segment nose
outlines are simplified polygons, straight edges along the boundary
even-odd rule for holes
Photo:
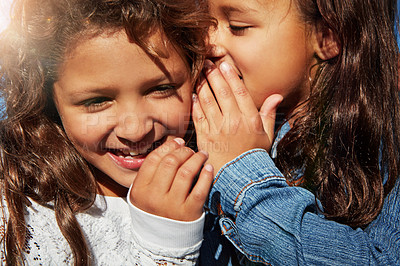
[[[223,58],[227,53],[227,49],[224,45],[224,38],[223,33],[219,27],[218,26],[212,27],[209,31],[209,42],[210,50],[209,48],[208,58],[213,61],[216,62]]]
[[[116,126],[114,127],[114,131],[117,137],[131,142],[138,142],[143,141],[148,134],[153,130],[153,120],[151,115],[144,110],[140,110],[139,108],[128,107],[129,111],[125,109],[120,111],[118,116],[118,120]]]

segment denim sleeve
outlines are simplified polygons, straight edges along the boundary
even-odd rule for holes
[[[399,181],[385,202],[385,206],[379,217],[365,230],[356,229],[325,219],[317,210],[315,196],[305,188],[288,186],[283,176],[265,150],[255,149],[243,154],[223,167],[217,174],[210,194],[209,205],[211,211],[221,216],[220,223],[222,232],[250,261],[276,265],[366,265],[370,264],[395,265],[400,265],[400,220]]]

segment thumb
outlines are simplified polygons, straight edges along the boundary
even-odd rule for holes
[[[268,97],[264,102],[259,112],[264,127],[264,131],[269,135],[267,136],[273,137],[276,115],[276,111],[279,105],[282,101],[283,100],[283,96],[279,94],[273,94]]]

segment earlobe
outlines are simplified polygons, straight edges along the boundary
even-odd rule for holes
[[[323,60],[327,60],[331,59],[335,57],[339,54],[340,49],[340,45],[336,37],[336,36],[331,29],[324,27],[319,26],[316,30],[314,36],[314,50],[318,57]]]

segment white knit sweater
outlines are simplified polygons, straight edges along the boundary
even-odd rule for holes
[[[194,265],[197,258],[202,240],[202,230],[204,222],[204,215],[199,219],[193,222],[181,222],[160,217],[146,213],[135,207],[124,198],[98,196],[95,203],[87,212],[77,214],[77,219],[84,233],[91,252],[93,265]],[[59,229],[52,209],[37,204],[32,201],[33,205],[27,208],[25,217],[28,228],[28,237],[25,252],[26,265],[73,265],[73,257],[68,244]],[[5,254],[1,254],[3,261]]]

